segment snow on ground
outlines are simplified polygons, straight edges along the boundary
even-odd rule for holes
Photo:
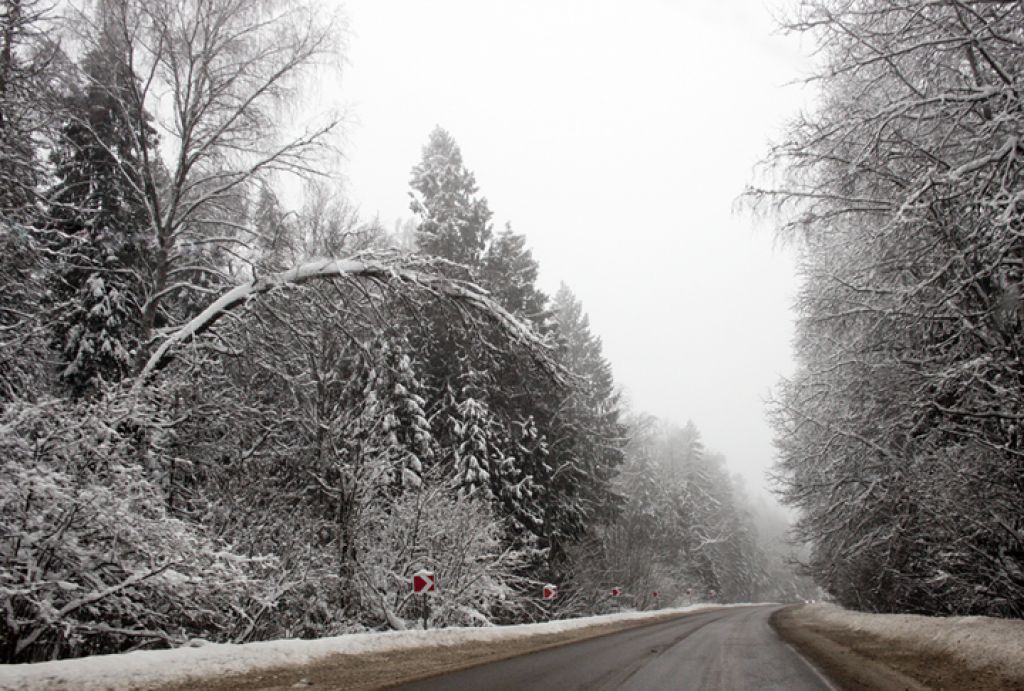
[[[813,604],[803,610],[812,617],[824,623],[846,627],[856,631],[880,636],[917,651],[951,657],[969,668],[995,667],[1011,671],[1014,676],[1024,677],[1024,620],[976,616],[962,617],[941,617],[895,614],[873,614],[849,611],[831,604]]]
[[[312,640],[292,639],[240,644],[206,644],[195,647],[145,651],[18,665],[0,665],[0,688],[7,690],[53,688],[98,689],[126,688],[183,682],[190,677],[208,677],[310,663],[317,659],[337,654],[375,653],[420,647],[449,646],[477,642],[491,642],[544,634],[562,633],[596,625],[638,620],[671,614],[721,607],[742,606],[698,604],[679,608],[640,612],[630,612],[522,625],[487,627],[468,627],[353,634]]]

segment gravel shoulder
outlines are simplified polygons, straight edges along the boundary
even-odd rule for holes
[[[1024,691],[1024,675],[1014,661],[1002,661],[989,657],[980,657],[973,661],[948,651],[937,649],[928,637],[884,632],[883,626],[876,631],[846,624],[834,611],[824,611],[811,606],[795,606],[781,609],[772,616],[771,623],[781,637],[817,666],[839,689],[889,691],[893,689],[922,690],[993,691],[997,690]],[[862,621],[865,616],[883,617],[892,615],[857,615]]]
[[[656,615],[649,618],[597,625],[566,632],[525,636],[521,638],[491,642],[478,642],[372,653],[332,655],[300,667],[291,666],[203,679],[189,679],[182,683],[158,687],[163,691],[190,689],[198,691],[239,691],[253,689],[270,690],[301,688],[326,689],[382,689],[416,680],[537,651],[698,613]]]

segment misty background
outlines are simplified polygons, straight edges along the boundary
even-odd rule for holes
[[[500,228],[507,222],[525,236],[541,267],[539,284],[551,295],[564,280],[583,302],[630,405],[680,423],[693,419],[709,447],[725,453],[731,470],[742,473],[749,488],[767,494],[765,474],[774,455],[763,402],[780,377],[792,371],[793,304],[796,281],[792,252],[776,243],[771,229],[735,204],[776,132],[806,103],[812,90],[800,82],[809,72],[809,56],[799,37],[782,35],[773,21],[778,11],[759,1],[700,4],[646,0],[638,2],[378,2],[355,0],[341,5],[347,21],[347,60],[339,83],[329,82],[318,99],[345,110],[347,121],[342,171],[348,192],[364,216],[377,215],[388,228],[409,219],[408,174],[433,126],[446,127],[459,143]]]

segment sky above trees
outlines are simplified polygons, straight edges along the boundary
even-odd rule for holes
[[[428,133],[439,124],[455,135],[500,228],[507,222],[526,238],[541,266],[540,286],[552,294],[564,280],[585,304],[625,393],[635,407],[682,422],[694,419],[710,447],[725,452],[730,465],[759,486],[773,453],[762,402],[780,376],[791,371],[793,261],[788,250],[775,246],[770,228],[736,209],[736,201],[781,126],[808,101],[809,89],[790,84],[808,72],[806,52],[798,39],[775,34],[771,10],[759,2],[701,3],[641,2],[435,2],[346,0],[341,7],[349,22],[347,62],[340,84],[332,81],[319,97],[345,109],[349,123],[341,170],[364,217],[378,214],[386,226],[410,217],[407,180]]]

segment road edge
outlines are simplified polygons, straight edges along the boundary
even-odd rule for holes
[[[840,687],[836,686],[832,679],[816,664],[802,653],[794,646],[780,636],[780,639],[785,647],[791,651],[800,661],[808,667],[829,691],[841,691]],[[773,630],[778,634],[778,630],[773,626]]]
[[[836,689],[859,689],[883,691],[894,689],[905,689],[909,691],[928,691],[928,686],[876,659],[865,656],[857,651],[834,640],[799,618],[799,612],[803,605],[791,605],[777,610],[770,615],[769,622],[779,637]]]

